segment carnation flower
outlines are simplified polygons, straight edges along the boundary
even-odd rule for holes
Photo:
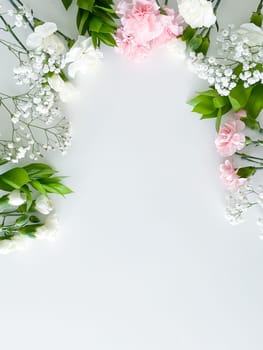
[[[58,92],[60,98],[62,102],[67,102],[73,98],[73,97],[76,93],[76,91],[73,85],[69,82],[65,82],[58,74],[54,74],[53,76],[48,78],[48,82],[51,88],[57,92]]]
[[[27,37],[26,44],[29,48],[35,50],[39,50],[43,49],[49,52],[54,53],[61,54],[65,52],[65,47],[62,41],[55,35],[53,34],[57,31],[57,27],[55,23],[47,22],[43,24],[36,27],[33,33],[32,33]]]
[[[163,27],[159,14],[159,8],[155,0],[136,0],[130,8],[127,4],[126,10],[123,14],[121,21],[123,27],[126,34],[127,35],[135,37],[137,42],[138,43],[143,45],[159,36],[163,32]],[[121,1],[120,8],[124,8]]]
[[[154,47],[160,46],[181,35],[183,31],[183,19],[174,10],[167,7],[161,9],[167,13],[165,15],[160,12],[160,9],[155,0],[135,0],[135,2],[125,1],[126,0],[120,2],[117,10],[121,16],[121,26],[116,33],[117,50],[126,55],[130,59],[136,61],[140,61],[147,56]]]
[[[100,50],[94,49],[91,38],[87,38],[83,36],[79,36],[78,40],[76,42],[70,50],[66,55],[65,59],[65,63],[70,63],[68,67],[68,73],[71,78],[75,78],[76,74],[79,72],[84,73],[84,74],[94,69],[98,65],[100,61],[103,57],[103,55]]]
[[[26,197],[25,193],[20,192],[20,190],[13,190],[8,196],[8,201],[10,205],[15,206],[19,206],[25,203],[26,199]]]
[[[205,27],[209,27],[216,23],[216,17],[213,11],[213,6],[211,1],[203,0],[178,0],[178,6],[179,12],[184,19],[186,23],[190,25],[192,28]]]
[[[38,211],[44,215],[48,215],[53,209],[53,204],[49,197],[48,197],[44,195],[39,195],[41,196],[38,196],[35,202],[35,206],[37,211]]]
[[[225,162],[224,163],[220,165],[220,171],[221,175],[220,177],[223,181],[227,189],[232,192],[236,192],[240,187],[246,183],[247,179],[245,178],[240,178],[237,173],[237,171],[233,166],[233,162],[229,160],[225,160]]]
[[[48,240],[52,240],[56,239],[57,235],[59,231],[59,225],[58,221],[57,216],[53,214],[54,215],[49,215],[46,220],[44,225],[37,228],[36,234],[36,238],[40,240],[44,239]]]
[[[116,33],[116,37],[115,38],[117,43],[117,47],[116,50],[121,53],[128,57],[131,60],[135,62],[139,62],[146,58],[149,53],[151,49],[151,48],[149,44],[141,45],[143,44],[138,44],[134,38],[132,36],[126,35],[125,31],[121,28],[119,28]]]
[[[245,124],[240,120],[230,118],[220,129],[215,141],[216,148],[221,156],[226,157],[233,155],[237,151],[243,149],[246,141],[245,136],[241,131],[245,129]]]
[[[28,247],[30,240],[30,238],[24,235],[16,235],[10,239],[5,239],[0,241],[0,254],[4,254],[5,255],[11,252],[18,251],[23,251]]]

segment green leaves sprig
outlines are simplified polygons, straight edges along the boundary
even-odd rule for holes
[[[100,47],[101,42],[109,46],[116,46],[116,42],[113,35],[117,29],[117,25],[115,21],[118,17],[113,7],[113,0],[77,0],[78,11],[77,16],[77,27],[81,35],[85,35],[87,33],[91,36],[93,44],[95,48]],[[68,9],[74,1],[72,0],[61,0],[63,3],[65,8]]]
[[[12,239],[15,235],[20,234],[34,237],[38,228],[44,225],[44,224],[41,214],[36,207],[36,199],[41,195],[48,197],[49,193],[64,195],[72,193],[72,190],[63,184],[62,181],[63,177],[55,176],[56,172],[53,168],[48,165],[40,163],[34,163],[23,167],[16,167],[5,172],[0,175],[0,190],[6,193],[0,197],[0,221],[2,217],[2,222],[0,225],[0,241],[6,239]],[[16,206],[10,199],[11,194],[17,191],[20,196],[25,198],[22,204]]]
[[[245,88],[241,82],[232,90],[228,96],[222,96],[213,88],[207,91],[198,93],[196,97],[189,101],[189,102],[193,107],[192,111],[201,114],[201,119],[216,118],[216,129],[218,132],[221,122],[222,116],[231,110],[238,111],[242,109],[245,109],[247,113],[246,117],[242,119],[248,128],[262,132],[262,130],[257,119],[263,108],[263,85],[259,83],[249,87]]]

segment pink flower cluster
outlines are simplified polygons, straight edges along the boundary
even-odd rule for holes
[[[219,153],[223,157],[228,157],[233,155],[237,151],[239,151],[244,148],[246,142],[244,133],[242,132],[245,128],[245,124],[241,120],[230,118],[220,129],[215,141],[216,147]]]
[[[224,183],[227,189],[232,192],[236,192],[239,188],[240,186],[244,185],[244,183],[248,180],[245,178],[240,178],[237,173],[237,170],[234,168],[233,163],[231,160],[227,160],[222,164],[220,166],[220,170],[221,176],[220,176]]]
[[[246,111],[241,110],[235,114],[235,118],[228,119],[226,123],[222,125],[217,136],[215,140],[215,144],[217,149],[219,153],[222,157],[229,157],[233,155],[238,151],[242,150],[245,146],[246,140],[243,130],[245,129],[245,124],[239,119],[246,116]],[[232,160],[226,160],[220,167],[221,178],[225,184],[226,187],[229,191],[234,192],[247,181],[245,178],[240,178],[237,173],[237,170],[234,168]]]
[[[140,61],[145,58],[154,47],[160,46],[181,35],[183,31],[183,20],[181,16],[177,14],[174,10],[164,6],[161,11],[155,0],[122,0],[118,5],[117,12],[121,17],[121,24],[116,33],[117,50],[125,55],[130,59],[136,61]],[[162,14],[163,10],[166,14]]]

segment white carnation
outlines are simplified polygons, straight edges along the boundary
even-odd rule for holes
[[[246,23],[241,25],[237,32],[244,41],[244,39],[246,40],[248,45],[251,46],[259,46],[263,45],[263,30],[259,27],[252,23]]]
[[[12,238],[13,239],[6,240],[8,239],[2,240],[0,242],[0,254],[4,254],[4,255],[14,251],[23,251],[29,246],[30,238],[26,236],[22,235],[17,235]]]
[[[57,235],[59,231],[59,223],[56,215],[51,215],[47,217],[47,218],[44,225],[38,228],[37,229],[36,234],[36,238],[41,240],[42,239],[52,240],[56,239]]]
[[[186,23],[190,25],[192,28],[205,27],[209,27],[216,23],[216,17],[213,10],[213,6],[211,1],[203,0],[179,0],[178,6],[179,12],[184,19]]]
[[[8,201],[10,205],[15,206],[19,206],[25,203],[26,199],[26,195],[25,194],[20,192],[20,190],[13,190],[8,196]]]
[[[35,205],[37,211],[44,215],[48,215],[53,209],[53,206],[52,201],[48,197],[44,195],[40,195],[36,200]]]
[[[66,102],[72,99],[76,94],[76,90],[73,85],[69,82],[65,82],[60,76],[61,75],[54,74],[52,77],[48,78],[48,82],[51,88],[57,92],[58,93],[61,100],[61,101]]]
[[[57,27],[55,23],[47,22],[43,24],[36,27],[33,33],[32,33],[27,37],[26,44],[30,49],[37,50],[42,50],[42,49],[51,53],[55,53],[60,54],[64,53],[66,51],[65,46],[61,40],[55,35],[53,34],[57,31]]]
[[[68,73],[71,78],[75,78],[76,74],[80,72],[85,74],[97,67],[100,61],[103,57],[101,51],[93,47],[91,38],[87,38],[80,35],[76,42],[66,55],[65,63],[69,63],[68,69]]]

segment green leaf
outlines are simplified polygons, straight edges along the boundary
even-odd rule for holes
[[[209,114],[213,113],[216,109],[212,101],[213,100],[206,98],[208,99],[204,99],[194,107],[192,111],[201,114]]]
[[[90,12],[92,12],[92,11],[94,4],[95,0],[78,0],[77,3],[78,7],[82,9],[86,10]]]
[[[28,186],[26,185],[25,185],[21,188],[21,192],[22,190],[26,195],[26,210],[27,212],[30,208],[32,204],[32,195],[30,191]]]
[[[201,35],[199,34],[195,36],[189,41],[189,46],[190,50],[195,51],[200,47],[203,41],[203,39]]]
[[[40,163],[33,163],[29,165],[28,165],[23,168],[24,169],[26,170],[29,176],[30,180],[34,180],[42,178],[46,178],[51,176],[55,174],[57,171],[53,169],[53,168],[46,164]]]
[[[209,37],[204,37],[201,44],[196,51],[199,53],[204,53],[202,54],[206,55],[210,46],[210,41]]]
[[[96,17],[97,16],[92,16],[92,17],[89,23],[89,30],[92,31],[99,33],[101,28],[103,24],[100,18]]]
[[[100,9],[111,14],[115,14],[115,11],[113,9],[97,5],[94,5],[94,8],[99,9]]]
[[[44,184],[42,185],[46,192],[51,193],[56,193],[62,195],[64,195],[69,194],[73,192],[71,189],[64,185],[60,183],[55,182],[55,183]]]
[[[68,9],[72,3],[74,1],[72,0],[61,0],[65,8]]]
[[[259,84],[254,86],[252,91],[250,95],[247,103],[245,107],[244,105],[244,109],[246,109],[248,113],[249,117],[256,119],[260,113],[263,108],[263,84]]]
[[[43,224],[29,224],[31,225],[27,225],[19,229],[19,233],[22,234],[26,235],[30,237],[35,237],[35,235],[37,231],[38,228],[43,226]]]
[[[116,42],[114,38],[111,34],[102,33],[98,33],[97,35],[100,40],[104,43],[109,46],[113,46],[112,47],[116,46]]]
[[[29,182],[29,178],[27,173],[25,169],[21,168],[14,168],[0,175],[0,179],[5,183],[15,189],[20,189],[21,187]]]
[[[33,215],[29,217],[29,221],[32,223],[39,223],[40,221],[40,219],[36,216]]]
[[[257,169],[255,167],[249,166],[247,167],[238,168],[240,169],[237,171],[237,175],[242,178],[247,178],[254,175],[256,173]]]
[[[216,130],[218,133],[220,128],[222,117],[222,111],[223,110],[219,109],[217,114],[216,125]]]
[[[229,97],[229,100],[234,110],[234,111],[238,111],[246,106],[252,90],[252,87],[246,88],[244,87],[242,83],[239,83],[235,88],[231,90]]]
[[[28,221],[28,217],[27,215],[23,215],[21,216],[16,220],[15,225],[18,226],[24,226]]]
[[[250,22],[255,24],[257,26],[261,28],[263,19],[263,15],[261,13],[257,12],[253,12],[250,19]]]
[[[243,117],[245,118],[241,118],[241,119],[245,124],[247,127],[253,130],[261,131],[260,130],[261,128],[259,122],[257,120],[247,117]]]
[[[81,13],[78,26],[79,33],[83,35],[86,33],[88,27],[88,23],[87,23],[90,13],[91,12],[86,11],[82,11],[82,15]]]
[[[226,97],[220,96],[218,96],[213,99],[213,103],[216,109],[217,107],[218,109],[223,107],[224,106],[228,103],[228,98]]]
[[[194,29],[190,26],[187,26],[184,30],[182,36],[182,40],[188,42],[190,41],[195,34],[197,30],[198,29]]]
[[[217,112],[216,109],[213,113],[207,114],[202,115],[201,120],[206,119],[216,118],[217,116]]]
[[[45,189],[41,184],[39,181],[35,180],[33,182],[32,180],[30,184],[40,193],[46,195],[46,193]]]

